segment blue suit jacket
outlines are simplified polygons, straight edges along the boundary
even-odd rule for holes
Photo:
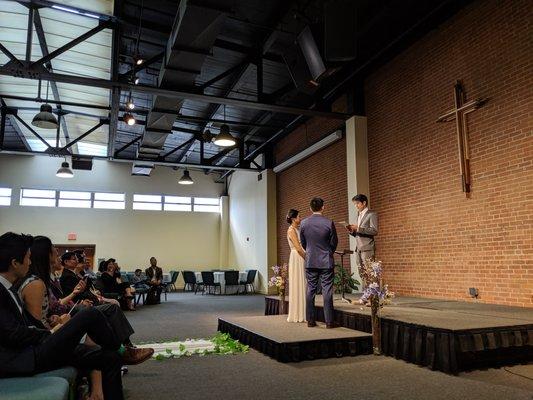
[[[300,227],[300,238],[302,246],[306,251],[305,268],[329,269],[334,267],[333,255],[337,247],[338,241],[336,230],[334,222],[319,214],[315,214],[303,220]]]

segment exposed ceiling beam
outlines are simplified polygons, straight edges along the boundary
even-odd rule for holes
[[[108,144],[107,153],[108,157],[113,157],[115,150],[115,141],[118,124],[121,88],[115,85],[111,87],[110,98],[110,108],[109,119],[110,121],[108,133]],[[119,63],[120,41],[120,30],[121,28],[119,24],[114,24],[112,31],[111,64],[111,81],[119,81]],[[114,0],[114,16],[120,18],[122,6],[122,0]]]
[[[21,130],[16,120],[12,114],[7,114],[6,117],[7,117],[20,140],[21,140],[28,151],[31,151],[31,148],[24,134]],[[2,107],[2,112],[6,112],[5,111],[8,107],[1,95],[0,98],[0,103]]]
[[[50,54],[48,48],[45,35],[40,16],[39,10],[35,8],[34,13],[34,23],[42,55],[47,56]],[[70,143],[70,136],[67,123],[65,118],[60,118],[60,125],[64,134],[66,143]],[[50,82],[51,87],[54,100],[58,102],[61,101],[58,90],[56,82]],[[45,62],[45,66],[49,72],[54,72],[53,67],[51,61]],[[63,113],[62,106],[59,104],[57,104],[58,115]],[[77,148],[74,150],[77,151]]]
[[[145,93],[208,103],[221,104],[250,109],[269,111],[278,113],[320,117],[332,119],[346,120],[352,115],[341,113],[302,108],[231,98],[203,94],[182,90],[167,89],[144,85],[134,85],[129,83],[96,78],[92,78],[45,72],[32,72],[24,68],[18,68],[14,65],[0,67],[0,75],[15,76],[22,77],[28,79],[38,79],[47,80],[64,83],[70,83],[84,86],[97,87],[112,89],[113,87]]]

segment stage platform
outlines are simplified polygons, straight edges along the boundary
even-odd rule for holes
[[[274,315],[270,316],[259,316],[228,318],[220,317],[218,321],[218,330],[225,333],[229,333],[233,338],[281,362],[296,362],[313,359],[350,356],[355,356],[361,354],[370,354],[372,350],[372,338],[370,334],[347,328],[326,329],[324,324],[319,323],[313,328],[308,328],[306,323],[287,323],[285,315]]]
[[[449,373],[457,373],[463,370],[477,369],[533,361],[533,309],[465,302],[418,298],[398,297],[392,303],[381,310],[382,348],[384,354],[416,364]],[[354,304],[335,301],[335,321],[343,327],[371,333],[370,308],[358,304],[358,296],[348,295]],[[268,295],[265,299],[265,315],[277,315],[279,311],[279,297]],[[316,304],[318,312],[317,319],[323,321],[322,298],[317,296]]]

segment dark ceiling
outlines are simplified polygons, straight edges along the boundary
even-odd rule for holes
[[[318,86],[299,88],[295,86],[283,57],[298,57],[294,43],[297,35],[309,25],[323,57],[324,11],[326,0],[199,0],[187,2],[224,11],[224,19],[210,50],[205,52],[203,62],[190,87],[178,89],[195,93],[324,111],[330,111],[331,102],[342,93],[354,94],[356,82],[453,14],[467,1],[379,0],[357,0],[354,31],[356,47],[355,59],[344,62],[325,62],[330,75],[320,80]],[[297,118],[302,122],[307,117],[263,110],[184,99],[172,129],[157,160],[172,163],[198,163],[232,167],[239,163],[239,149],[225,150],[201,138],[206,129],[217,135],[223,120],[229,121],[231,133],[242,141],[243,157],[275,136],[279,139],[286,131],[286,127]],[[115,0],[115,17],[119,21],[118,52],[118,79],[123,82],[132,82],[135,55],[143,58],[142,69],[134,71],[140,85],[157,87],[164,67],[163,59],[181,1],[149,0]],[[129,126],[119,120],[131,92],[123,90],[120,96],[120,111],[113,149],[115,158],[135,159],[145,128],[142,124],[154,105],[154,95],[134,89],[131,94],[136,105],[135,115],[140,124]],[[4,148],[16,150],[25,147],[16,133],[11,119],[7,118]],[[262,151],[269,151],[270,146],[263,146]],[[364,110],[347,110],[352,113]]]

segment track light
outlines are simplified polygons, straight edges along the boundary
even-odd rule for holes
[[[139,80],[140,81],[138,76],[135,76],[134,79],[134,83],[135,85],[139,84]]]
[[[132,110],[135,108],[135,105],[132,99],[132,95],[131,92],[130,92],[128,100],[126,103],[126,105],[127,109]]]
[[[123,116],[123,121],[126,122],[127,125],[131,126],[135,124],[136,122],[135,117],[130,113],[125,113]]]
[[[189,172],[186,168],[181,178],[179,179],[178,183],[182,185],[190,185],[194,183],[194,182],[190,176]]]
[[[65,160],[66,161],[62,162],[61,167],[57,170],[56,175],[56,177],[63,178],[73,178],[74,175],[71,169],[70,168],[69,163]]]
[[[145,61],[141,58],[137,58],[135,61],[136,65],[140,65]]]

